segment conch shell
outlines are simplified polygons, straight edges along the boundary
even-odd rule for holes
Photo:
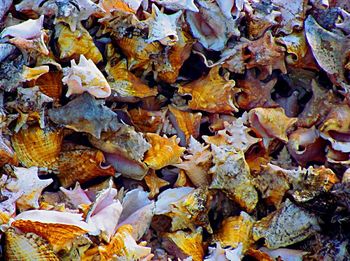
[[[64,70],[64,78],[62,78],[62,82],[68,85],[68,90],[66,94],[67,98],[68,97],[73,94],[80,94],[84,92],[88,92],[92,95],[98,98],[105,98],[109,97],[111,93],[111,89],[107,81],[101,72],[96,66],[91,59],[87,60],[84,55],[80,55],[80,60],[78,66],[75,62],[75,60],[71,60],[71,68]]]
[[[30,19],[26,21],[16,25],[10,26],[6,28],[1,32],[0,37],[5,37],[9,36],[14,37],[18,37],[29,40],[29,39],[40,38],[43,27],[44,16],[43,15],[36,19],[37,20]]]

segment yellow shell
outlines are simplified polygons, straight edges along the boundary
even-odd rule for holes
[[[188,94],[192,96],[192,100],[189,101],[189,108],[195,110],[200,110],[212,113],[229,113],[233,112],[238,111],[233,101],[235,93],[240,89],[234,89],[235,84],[235,80],[228,80],[223,77],[219,75],[219,71],[220,67],[216,66],[210,70],[209,74],[198,79],[183,86],[180,86],[179,90],[179,94]]]
[[[146,137],[152,147],[147,151],[145,155],[144,162],[151,168],[157,170],[169,165],[179,163],[181,162],[181,156],[185,150],[185,148],[179,146],[176,136],[172,136],[170,139],[165,136],[162,137],[157,134],[147,133]]]
[[[42,129],[38,126],[32,126],[24,130],[23,128],[17,133],[12,136],[12,144],[15,151],[21,164],[27,167],[37,166],[40,167],[55,168],[57,161],[59,153],[60,153],[63,135],[62,130],[50,129],[51,128]]]
[[[11,261],[20,261],[24,260],[29,261],[58,261],[59,259],[54,253],[49,244],[43,239],[36,234],[30,233],[23,234],[15,232],[15,230],[10,228],[6,231],[5,236],[5,259]]]
[[[241,242],[243,245],[243,252],[249,248],[253,242],[252,237],[252,229],[254,222],[253,218],[252,218],[246,213],[242,211],[240,216],[236,216],[230,217],[224,220],[221,225],[218,231],[214,236],[214,240],[220,242],[223,247],[227,247],[230,246],[236,248]]]
[[[11,223],[11,226],[20,229],[22,232],[27,233],[31,232],[36,234],[40,236],[49,242],[53,248],[54,251],[56,252],[67,247],[77,237],[86,233],[87,231],[77,226],[73,225],[60,224],[48,223],[44,223],[36,221],[26,220],[16,220]]]
[[[115,172],[114,168],[112,166],[102,167],[101,165],[105,160],[104,156],[102,152],[95,149],[86,148],[82,149],[75,149],[66,151],[62,151],[59,156],[58,165],[58,170],[59,172],[58,177],[63,187],[69,187],[77,182],[82,183],[86,182],[94,178],[102,176],[114,176]]]
[[[159,189],[165,186],[169,185],[169,182],[158,177],[154,170],[150,170],[148,174],[144,177],[144,179],[150,191],[149,198],[153,198],[159,193]]]
[[[56,34],[59,36],[57,41],[60,52],[60,59],[67,60],[77,58],[81,55],[83,55],[88,59],[90,59],[96,64],[104,59],[103,58],[99,50],[95,45],[92,38],[89,33],[85,28],[81,27],[73,32],[71,31],[69,26],[64,25],[60,23],[56,25]]]

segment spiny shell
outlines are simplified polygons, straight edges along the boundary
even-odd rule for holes
[[[21,164],[27,167],[37,166],[42,167],[55,168],[57,161],[59,153],[60,153],[63,136],[62,130],[57,130],[48,128],[42,129],[38,126],[32,126],[25,129],[22,128],[18,133],[15,133],[12,137],[12,144],[15,151]]]
[[[83,183],[97,177],[108,176],[114,176],[115,172],[114,168],[111,166],[101,166],[105,161],[104,155],[101,151],[94,149],[86,148],[82,149],[76,148],[78,149],[74,149],[66,151],[62,151],[59,156],[58,163],[58,169],[59,173],[58,177],[63,187],[68,187],[72,185],[76,182]]]
[[[33,233],[28,233],[24,234],[17,232],[13,228],[6,230],[5,237],[5,247],[4,252],[6,260],[13,261],[20,261],[24,260],[33,261],[59,261],[59,258],[55,255],[48,242],[47,243],[44,239]]]
[[[84,92],[88,92],[92,95],[98,98],[105,98],[111,95],[111,89],[107,81],[101,71],[99,70],[91,59],[87,60],[84,55],[81,54],[79,64],[75,64],[75,60],[71,60],[71,68],[66,69],[64,72],[64,77],[61,81],[69,86],[66,95],[68,97],[73,94],[80,94]]]
[[[216,66],[210,70],[209,74],[202,77],[198,79],[179,88],[179,94],[189,94],[193,98],[189,102],[189,108],[195,110],[200,110],[213,113],[229,113],[234,112],[238,110],[233,102],[234,94],[239,90],[234,88],[235,84],[235,80],[228,80],[223,77],[219,75],[219,71],[220,67]]]
[[[55,34],[57,38],[57,42],[60,53],[60,59],[64,60],[77,58],[81,55],[83,55],[88,59],[92,60],[96,64],[102,61],[103,59],[102,55],[99,50],[95,45],[91,36],[87,30],[83,27],[79,27],[76,31],[72,32],[68,26],[62,24],[58,24],[55,28],[56,30]]]
[[[174,136],[167,138],[166,136],[162,137],[157,134],[147,133],[146,137],[149,141],[152,147],[146,152],[144,162],[151,168],[157,170],[169,165],[179,163],[181,162],[181,156],[185,150],[185,148],[178,145],[179,140]]]

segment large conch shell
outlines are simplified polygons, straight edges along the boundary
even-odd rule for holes
[[[92,95],[98,98],[105,98],[109,97],[111,93],[111,89],[107,81],[100,70],[96,66],[92,60],[87,60],[84,55],[81,54],[79,64],[76,64],[75,60],[71,60],[71,68],[64,70],[64,78],[61,79],[63,83],[67,84],[68,88],[66,95],[68,97],[73,94],[80,94],[84,92],[88,92]]]

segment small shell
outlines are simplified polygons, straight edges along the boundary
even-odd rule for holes
[[[68,187],[72,185],[78,181],[79,183],[83,183],[98,177],[109,176],[114,176],[115,172],[114,168],[111,166],[101,166],[105,161],[104,155],[101,151],[94,149],[86,148],[82,149],[76,148],[78,149],[74,149],[63,151],[59,154],[58,165],[58,170],[59,172],[58,177],[63,187]]]
[[[42,15],[37,19],[35,20],[29,19],[26,21],[16,25],[10,26],[6,28],[1,32],[0,37],[4,37],[8,36],[20,38],[30,40],[28,39],[40,38],[43,27],[44,16]]]
[[[11,180],[6,186],[6,188],[12,191],[18,192],[22,194],[16,202],[18,209],[22,211],[32,208],[39,208],[39,204],[38,201],[41,195],[43,190],[54,181],[51,179],[40,180],[38,177],[38,167],[32,167],[28,169],[25,168],[15,167],[14,172],[16,176],[16,180]]]
[[[164,233],[163,239],[162,246],[170,253],[179,258],[183,260],[187,258],[187,257],[191,257],[193,261],[202,261],[204,257],[203,241],[201,229],[197,229],[197,231],[189,233],[190,232],[179,231],[171,233]]]
[[[218,231],[214,236],[214,240],[219,242],[224,247],[231,246],[229,247],[237,248],[241,243],[243,248],[243,253],[251,246],[253,242],[252,235],[252,228],[255,221],[251,216],[245,212],[241,211],[240,216],[235,216],[226,218],[222,223]]]
[[[297,120],[297,118],[290,118],[286,116],[283,108],[279,107],[280,108],[256,108],[249,111],[248,116],[251,127],[254,132],[261,137],[266,138],[277,138],[285,142],[288,142],[287,131]]]
[[[26,129],[22,128],[19,132],[14,134],[11,139],[13,147],[16,153],[21,164],[27,167],[37,166],[40,167],[54,168],[57,167],[57,161],[59,153],[60,153],[63,136],[62,130],[49,129],[51,128],[42,129],[37,126],[33,126]]]
[[[96,66],[91,59],[87,60],[84,55],[80,55],[80,60],[78,66],[75,62],[75,60],[71,60],[71,67],[64,71],[64,77],[61,81],[69,86],[66,95],[68,97],[73,94],[80,94],[84,92],[88,92],[92,95],[98,98],[107,98],[111,93],[111,89],[107,81],[100,70]]]
[[[177,25],[177,21],[182,14],[182,11],[179,11],[173,14],[169,15],[162,13],[154,3],[152,6],[152,13],[150,17],[145,21],[149,27],[149,31],[148,38],[146,41],[147,43],[151,43],[155,41],[159,41],[162,45],[171,46],[175,44],[178,40],[177,29],[176,31]]]
[[[309,237],[320,230],[317,219],[314,215],[310,214],[292,203],[288,198],[281,208],[255,223],[253,229],[253,237],[255,241],[261,238],[265,238],[265,244],[269,249],[273,249],[294,244],[303,240]]]
[[[179,93],[184,95],[189,94],[193,98],[189,102],[189,108],[195,110],[200,110],[212,113],[229,113],[239,111],[233,103],[234,95],[239,89],[234,89],[235,84],[235,80],[228,80],[223,77],[219,75],[219,71],[220,67],[216,66],[210,70],[209,74],[198,79],[183,86],[179,86]]]
[[[169,165],[175,164],[181,162],[181,156],[186,149],[178,145],[179,141],[175,136],[168,138],[165,136],[162,137],[157,134],[147,133],[146,136],[152,147],[146,152],[144,162],[151,168],[157,170]]]
[[[111,87],[112,93],[110,99],[117,101],[126,102],[136,102],[143,98],[154,96],[158,93],[156,88],[151,88],[127,69],[127,61],[124,59],[120,61],[113,67],[110,62],[107,65],[105,71],[114,79],[108,81]]]
[[[5,247],[4,252],[6,260],[17,261],[23,260],[34,261],[38,260],[43,261],[59,261],[60,259],[55,255],[48,242],[47,243],[44,239],[33,233],[28,233],[24,234],[14,231],[16,230],[11,228],[6,231],[5,236]]]
[[[102,55],[97,47],[96,47],[92,38],[88,31],[84,27],[80,27],[76,31],[72,32],[68,26],[61,24],[57,24],[55,28],[55,34],[57,38],[57,44],[59,49],[60,59],[63,60],[78,58],[80,55],[84,55],[88,59],[92,60],[96,64],[102,61],[103,59]]]
[[[163,6],[168,9],[176,11],[181,10],[188,10],[194,12],[199,12],[199,11],[193,0],[152,0],[155,2],[162,6]]]

